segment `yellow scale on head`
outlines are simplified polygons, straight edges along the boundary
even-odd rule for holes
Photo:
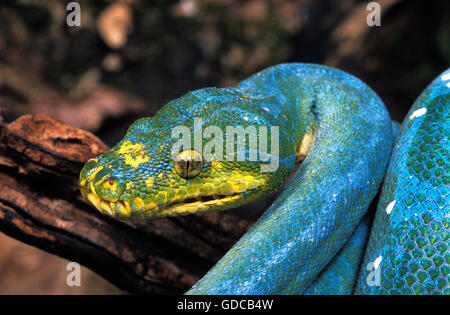
[[[124,154],[125,160],[125,164],[128,165],[133,166],[131,167],[137,168],[140,164],[145,163],[149,161],[149,157],[148,156],[144,156],[144,154],[139,155],[137,156],[133,156],[129,154]]]
[[[213,170],[222,168],[222,167],[221,163],[215,160],[211,161],[211,169]]]
[[[135,153],[139,151],[144,148],[144,145],[140,144],[134,144],[129,141],[124,141],[117,152],[119,154],[131,153]]]
[[[149,177],[144,181],[146,182],[146,186],[147,188],[151,188],[153,185],[153,177]]]
[[[144,152],[141,152],[145,145],[139,144],[134,144],[129,141],[125,141],[120,147],[117,153],[123,155],[125,159],[125,164],[131,166],[135,168],[141,164],[149,161],[149,157],[144,155]],[[137,155],[136,155],[139,151],[141,153]]]
[[[157,207],[157,205],[153,199],[147,198],[144,202],[144,213]],[[149,177],[145,180],[146,186],[146,187],[150,189],[153,185],[153,177]]]

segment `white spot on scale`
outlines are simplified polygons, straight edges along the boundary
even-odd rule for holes
[[[243,117],[244,120],[247,121],[250,119],[247,117]]]
[[[450,72],[446,73],[445,73],[441,76],[441,80],[444,81],[450,80]]]
[[[375,260],[373,264],[374,269],[378,269],[379,266],[382,261],[382,256],[378,256]]]
[[[266,107],[262,107],[262,109],[268,112],[271,111]]]
[[[394,200],[388,204],[386,208],[386,213],[389,215],[393,209],[396,203],[396,200]]]
[[[444,73],[441,77],[441,80],[444,81],[448,81],[450,80],[450,72],[446,72],[448,73]],[[450,82],[448,82],[446,85],[447,88],[450,88]]]
[[[409,117],[409,119],[413,119],[419,117],[423,115],[427,112],[427,110],[424,106],[423,108],[418,109],[413,112]]]

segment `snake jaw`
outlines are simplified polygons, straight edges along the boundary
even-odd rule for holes
[[[144,202],[142,198],[138,197],[131,198],[130,201],[122,200],[110,201],[103,198],[99,195],[92,180],[86,180],[80,181],[80,189],[83,197],[95,207],[101,213],[117,219],[146,219],[160,217],[191,214],[219,209],[228,209],[227,206],[231,205],[235,206],[245,196],[258,191],[259,185],[253,185],[247,189],[229,193],[230,194],[217,194],[198,196],[182,199],[175,200],[165,203],[159,205],[152,201],[148,202]],[[258,198],[258,193],[254,197],[245,199],[249,201]]]
[[[113,202],[103,199],[94,192],[88,191],[85,198],[99,211],[103,214],[119,219],[130,219],[151,218],[180,215],[184,215],[212,210],[216,208],[225,206],[228,204],[234,203],[243,197],[244,193],[238,193],[227,196],[215,196],[211,199],[207,200],[201,197],[188,199],[176,202],[165,205],[158,206],[153,204],[150,206],[144,204],[141,198],[135,198],[132,203],[126,201],[120,200]],[[136,203],[141,205],[140,207],[136,207]]]
[[[133,206],[132,208],[129,202],[123,200],[111,201],[105,199],[98,195],[92,185],[92,183],[89,183],[87,188],[82,186],[81,191],[84,199],[91,203],[98,211],[105,215],[119,219],[124,218],[130,218]]]
[[[159,217],[180,215],[184,215],[208,211],[233,203],[243,198],[244,194],[242,193],[235,193],[231,195],[225,195],[201,196],[196,198],[192,198],[183,200],[169,204],[166,206],[161,206],[157,207],[157,212],[153,211],[156,209],[148,210],[147,213],[152,212],[153,215],[150,214],[150,217],[156,216]],[[250,193],[250,190],[246,191]]]

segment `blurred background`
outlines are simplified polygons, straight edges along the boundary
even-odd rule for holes
[[[368,1],[348,0],[269,0],[166,0],[78,1],[81,9],[81,26],[67,26],[66,21],[68,1],[21,0],[0,2],[0,107],[6,108],[5,121],[11,121],[21,115],[43,113],[73,126],[89,130],[111,146],[121,138],[129,124],[139,117],[152,115],[165,103],[191,90],[207,86],[229,86],[268,66],[284,62],[309,62],[330,65],[356,75],[374,89],[384,101],[393,119],[401,121],[416,98],[430,81],[450,65],[450,1],[390,0],[377,1],[381,8],[381,26],[367,26]],[[83,287],[68,288],[65,282],[67,261],[14,240],[0,233],[0,294],[33,293],[51,294],[110,293],[124,293],[83,267],[82,272]]]

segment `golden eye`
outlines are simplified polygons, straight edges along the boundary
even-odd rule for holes
[[[201,171],[203,167],[203,159],[200,153],[194,150],[184,150],[177,155],[174,161],[174,169],[177,174],[182,178],[189,179],[197,176]]]

